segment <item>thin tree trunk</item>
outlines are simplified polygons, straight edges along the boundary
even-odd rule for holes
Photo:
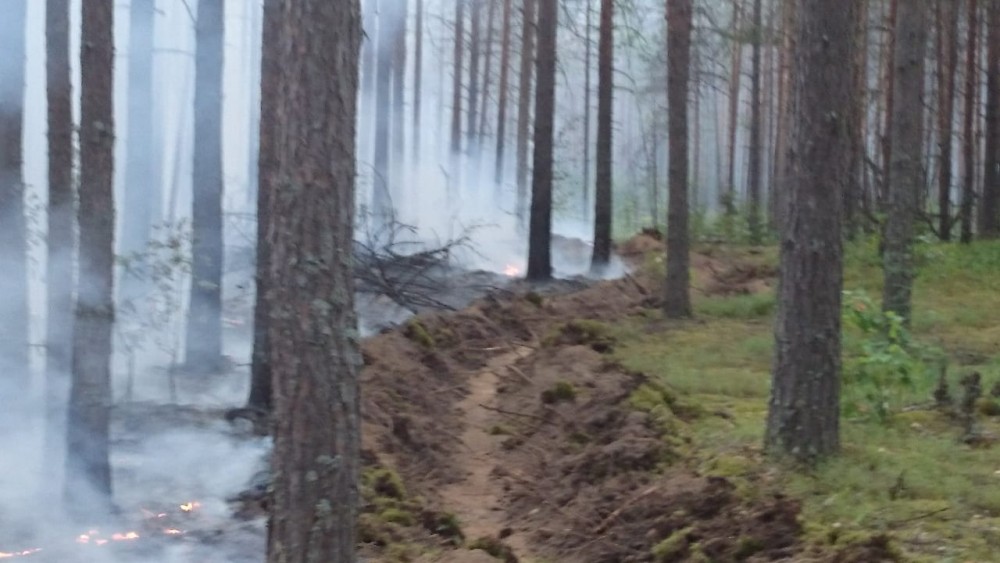
[[[73,334],[72,361],[72,380],[67,422],[67,463],[64,493],[69,511],[74,517],[92,522],[111,516],[112,488],[109,455],[109,429],[111,397],[111,358],[112,350],[114,250],[114,144],[113,67],[114,61],[113,20],[114,6],[112,0],[89,0],[82,3],[81,60],[80,184],[78,205],[79,247],[77,301]]]
[[[414,165],[419,164],[421,139],[422,85],[423,52],[424,16],[424,0],[416,0],[416,7],[414,29],[415,42],[414,51],[413,115],[412,150]]]
[[[362,162],[370,163],[373,158],[377,108],[376,95],[376,84],[377,64],[376,55],[379,32],[379,0],[362,0],[363,11],[362,18],[364,29],[362,48],[362,77],[360,95],[361,111],[359,111],[359,158]]]
[[[775,357],[764,447],[770,454],[810,463],[839,452],[841,337],[841,295],[842,285],[841,198],[852,151],[850,98],[858,93],[852,88],[852,69],[856,0],[809,0],[801,2],[794,32],[795,45],[792,132],[787,173],[786,208],[788,215],[783,222],[777,316],[775,326]]]
[[[774,150],[774,177],[770,210],[772,226],[775,230],[780,231],[785,207],[784,200],[785,174],[787,170],[787,162],[788,142],[792,128],[791,113],[791,69],[794,56],[794,45],[795,7],[798,0],[780,0],[782,4],[782,42],[779,54],[779,78],[777,108],[777,129]]]
[[[523,227],[527,218],[528,184],[528,156],[529,134],[532,121],[531,109],[532,91],[532,75],[534,68],[534,53],[536,6],[538,0],[523,0],[522,41],[519,80],[519,91],[516,158],[517,162],[517,193],[516,214],[519,224]]]
[[[480,118],[478,129],[477,145],[480,149],[485,144],[489,114],[487,110],[490,98],[492,81],[492,68],[493,48],[495,25],[496,0],[485,0],[488,4],[486,23],[486,30],[485,51],[483,69],[483,86],[481,94],[480,109]]]
[[[222,126],[222,85],[224,46],[224,0],[199,0],[196,30],[195,132],[194,143],[192,228],[193,232],[191,286],[186,337],[186,368],[201,373],[213,373],[222,368],[222,353],[221,297],[223,259],[223,229],[222,206],[223,197]]]
[[[12,0],[4,4],[5,33],[0,36],[0,52],[7,62],[3,65],[7,71],[0,83],[0,242],[0,260],[5,272],[0,289],[5,304],[3,321],[0,325],[0,366],[3,370],[3,382],[11,385],[11,391],[3,395],[10,398],[16,389],[24,389],[30,382],[27,328],[29,320],[27,273],[27,236],[24,199],[23,158],[22,138],[24,114],[25,38],[26,0]],[[0,405],[13,408],[15,404],[7,405],[7,399],[0,399]]]
[[[940,99],[938,111],[938,125],[939,135],[938,144],[940,159],[938,178],[938,229],[941,240],[951,241],[951,209],[953,123],[955,108],[954,98],[956,79],[956,69],[958,65],[958,34],[959,6],[945,1],[938,1],[938,42],[939,46],[938,77],[938,88]]]
[[[503,0],[503,22],[500,73],[498,92],[498,108],[494,181],[496,191],[499,195],[503,183],[503,179],[506,136],[506,131],[510,62],[511,24],[512,0]]]
[[[591,119],[591,100],[592,50],[591,45],[592,13],[591,0],[583,0],[585,12],[584,46],[585,50],[584,65],[584,100],[583,123],[583,181],[581,197],[582,213],[582,220],[587,221],[590,208],[589,198],[590,182],[590,141]],[[596,238],[595,240],[594,256],[597,256]],[[595,230],[597,227],[597,219],[595,215]],[[600,143],[600,137],[598,132],[598,143]],[[595,202],[597,196],[595,192]]]
[[[71,371],[73,308],[74,229],[75,225],[73,171],[74,157],[71,71],[70,60],[70,0],[48,0],[46,6],[46,58],[48,129],[48,230],[47,246],[46,306],[46,465],[51,471],[61,456],[65,425],[65,411]]]
[[[976,142],[974,125],[977,111],[976,98],[975,94],[979,86],[977,58],[978,48],[977,32],[979,27],[978,16],[978,0],[969,0],[968,9],[968,35],[966,57],[963,127],[963,148],[964,170],[960,213],[961,229],[961,242],[967,244],[972,243],[973,225],[973,203],[975,195],[975,180],[977,168],[975,164]]]
[[[596,167],[594,242],[591,266],[591,273],[603,274],[611,260],[611,247],[613,211],[612,198],[613,133],[614,49],[614,0],[601,0],[598,57],[598,105],[596,151],[595,155]]]
[[[405,84],[407,49],[406,43],[407,1],[398,1],[395,6],[393,14],[394,23],[393,30],[394,44],[392,66],[392,127],[391,140],[392,144],[390,192],[393,198],[394,206],[398,208],[403,205],[406,192],[417,192],[416,187],[412,190],[404,190],[403,183],[406,156],[405,147]]]
[[[855,0],[858,2],[854,14],[857,20],[854,24],[855,36],[851,38],[855,55],[851,62],[851,87],[853,94],[850,99],[850,115],[852,148],[850,152],[849,175],[846,180],[842,194],[843,223],[847,239],[854,239],[859,229],[859,213],[864,197],[862,180],[863,176],[865,145],[865,135],[864,131],[867,81],[866,68],[867,63],[866,34],[866,26],[867,0]]]
[[[761,97],[761,81],[762,77],[761,60],[761,52],[763,48],[763,33],[762,0],[753,0],[753,18],[754,40],[751,65],[751,113],[749,150],[748,191],[749,214],[748,221],[750,244],[760,244],[763,239],[763,232],[761,216],[761,195],[763,148],[762,141],[763,101]]]
[[[741,0],[733,0],[732,31],[735,37],[733,41],[729,99],[728,148],[728,174],[724,204],[726,213],[731,215],[736,213],[736,147],[739,118],[739,106],[741,90],[742,64],[743,55],[742,50],[742,39],[739,34],[742,23]]]
[[[479,70],[480,59],[482,6],[483,0],[471,0],[470,44],[469,79],[467,126],[466,134],[467,138],[467,150],[474,167],[478,150],[478,132],[477,128],[478,122]]]
[[[896,49],[897,41],[896,26],[899,0],[889,0],[889,10],[886,25],[888,43],[885,55],[885,69],[884,90],[885,107],[882,143],[882,163],[883,181],[882,206],[880,210],[885,210],[888,206],[888,193],[891,188],[892,180],[892,154],[894,149],[892,136],[893,122],[895,115],[894,107],[896,98],[895,93]]]
[[[268,563],[354,563],[357,559],[356,520],[359,506],[360,436],[358,373],[360,365],[351,262],[356,164],[355,143],[356,99],[361,32],[358,0],[283,0],[278,40],[282,87],[277,93],[277,183],[267,220],[272,262],[269,272],[272,365],[275,394],[273,476],[267,557]]]
[[[451,151],[453,160],[461,153],[462,147],[461,136],[462,130],[461,126],[462,104],[462,86],[464,47],[464,13],[466,0],[455,0],[456,4],[455,21],[453,84],[452,92],[453,98],[451,122]],[[458,172],[456,168],[452,173]]]
[[[984,171],[982,195],[979,211],[979,233],[981,238],[995,238],[1000,236],[1000,2],[989,2],[987,6],[987,68]]]
[[[281,13],[280,0],[264,0],[264,11],[262,37],[263,50],[261,60],[259,143],[257,163],[259,182],[257,201],[256,289],[254,315],[253,348],[251,362],[251,386],[247,407],[269,413],[273,407],[273,394],[269,329],[268,273],[271,267],[270,242],[267,235],[272,195],[275,191],[278,150],[276,131],[278,117],[277,97],[279,92],[281,73],[281,59],[276,45],[280,37]]]
[[[527,279],[534,281],[544,280],[552,278],[551,240],[554,120],[555,106],[555,86],[558,8],[559,0],[540,0],[538,18],[538,55],[536,65],[535,131],[534,136],[534,157],[530,222]]]
[[[918,214],[919,191],[922,187],[923,125],[925,52],[926,48],[928,20],[924,3],[903,1],[899,10],[896,28],[896,51],[894,59],[894,114],[891,119],[892,126],[891,135],[893,151],[884,242],[884,272],[883,309],[900,315],[906,322],[910,321],[912,284],[915,273],[912,252],[914,240],[914,227]]]
[[[376,227],[389,223],[394,212],[393,191],[390,184],[392,180],[391,171],[391,159],[392,91],[392,74],[396,35],[394,31],[396,22],[394,15],[395,3],[386,2],[378,14],[378,37],[376,50],[375,93],[375,126],[373,170],[374,168],[372,212]]]
[[[670,318],[686,318],[692,315],[690,295],[690,245],[688,195],[688,104],[690,73],[691,38],[693,25],[693,0],[667,0],[666,8],[668,32],[667,40],[668,64],[667,75],[669,154],[668,179],[669,183],[667,233],[667,258],[664,307],[666,316]]]

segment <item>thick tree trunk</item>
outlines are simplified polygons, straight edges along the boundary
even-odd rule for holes
[[[613,213],[612,197],[613,131],[614,49],[614,0],[601,0],[598,64],[598,113],[597,117],[596,168],[594,245],[591,266],[591,271],[598,274],[602,273],[610,263]]]
[[[282,89],[277,94],[277,182],[268,219],[271,256],[269,290],[272,363],[275,388],[275,425],[271,516],[268,537],[268,563],[352,563],[356,561],[360,442],[358,373],[361,364],[354,307],[351,252],[353,239],[356,98],[361,27],[357,0],[283,0],[279,42]]]
[[[248,402],[248,407],[265,412],[270,412],[273,406],[273,394],[269,329],[268,273],[271,267],[270,242],[267,235],[272,194],[275,190],[278,152],[280,148],[277,144],[277,103],[281,74],[281,60],[276,46],[280,37],[281,15],[279,0],[264,0],[264,21],[262,33],[262,45],[260,95],[261,103],[259,129],[259,145],[257,162],[259,182],[257,201],[256,293],[255,298],[253,344],[251,363],[251,386]]]
[[[950,241],[952,228],[951,207],[953,126],[955,106],[954,99],[956,79],[956,69],[958,65],[958,24],[960,7],[945,1],[938,1],[938,7],[938,90],[939,94],[938,121],[938,145],[940,160],[938,175],[938,234],[942,241]]]
[[[973,214],[975,191],[976,168],[975,164],[976,142],[974,125],[977,111],[975,94],[979,86],[977,61],[978,45],[977,34],[979,25],[977,0],[969,0],[968,9],[968,34],[966,58],[963,126],[963,166],[964,170],[960,214],[961,242],[966,244],[971,243],[973,231]]]
[[[3,379],[15,389],[23,389],[29,382],[28,332],[26,328],[29,321],[27,271],[27,238],[22,170],[23,156],[22,137],[24,114],[26,0],[14,0],[4,4],[4,17],[10,24],[5,26],[6,32],[0,36],[0,52],[6,61],[2,67],[7,71],[0,82],[0,258],[5,274],[0,282],[0,292],[3,296],[4,315],[0,325],[0,366],[3,370]]]
[[[763,48],[763,33],[762,0],[753,0],[753,20],[754,40],[751,64],[751,105],[748,174],[748,201],[749,207],[748,223],[750,244],[760,244],[763,239],[763,229],[761,215],[761,188],[763,168],[762,164],[763,158],[763,101],[761,97],[761,81],[762,77],[761,60],[761,52]]]
[[[500,76],[498,90],[498,103],[496,149],[494,176],[495,190],[499,195],[503,182],[506,135],[506,129],[510,64],[511,22],[512,0],[503,0],[503,23],[501,47]]]
[[[376,54],[375,87],[375,132],[374,145],[372,208],[373,219],[380,225],[391,221],[394,205],[392,198],[390,162],[390,149],[392,108],[391,104],[392,94],[392,72],[395,43],[395,31],[394,4],[384,1],[384,5],[378,14],[378,34]]]
[[[75,230],[73,173],[74,157],[71,71],[70,60],[70,0],[48,0],[46,7],[46,62],[48,117],[48,220],[46,298],[47,305],[46,324],[46,465],[52,470],[57,460],[61,460],[65,423],[64,419],[71,371],[73,299],[74,234]]]
[[[222,206],[223,197],[222,144],[222,87],[224,44],[224,0],[199,0],[196,30],[196,79],[194,105],[195,131],[194,143],[192,228],[193,232],[191,285],[186,338],[186,367],[194,372],[213,373],[220,369],[222,364],[221,296],[223,260],[223,229]]]
[[[130,9],[129,56],[128,61],[128,110],[127,155],[125,165],[125,179],[123,221],[119,252],[126,257],[136,257],[140,259],[122,272],[119,302],[137,306],[150,282],[148,268],[141,258],[151,239],[153,225],[159,221],[162,196],[159,179],[157,145],[154,139],[153,96],[153,35],[156,11],[155,0],[133,0]]]
[[[668,71],[667,75],[669,155],[668,172],[669,192],[667,230],[667,256],[664,309],[667,318],[685,318],[693,315],[690,295],[690,245],[688,191],[688,99],[690,76],[691,39],[693,24],[693,0],[667,0],[666,8],[667,22]]]
[[[849,177],[851,143],[850,98],[858,93],[851,88],[852,48],[857,0],[800,0],[794,33],[796,49],[793,70],[792,114],[793,126],[786,177],[786,220],[782,222],[781,262],[775,335],[775,355],[765,445],[771,455],[789,456],[806,463],[837,453],[839,446],[841,338],[842,247],[841,236],[841,193]]]
[[[922,188],[923,125],[925,52],[928,35],[927,7],[922,3],[905,1],[900,4],[895,32],[894,83],[894,95],[891,136],[893,150],[884,241],[884,274],[883,309],[898,314],[906,321],[910,321],[912,285],[915,273],[913,259],[914,228],[918,215],[919,192]]]
[[[551,250],[552,194],[553,170],[553,144],[555,101],[555,82],[557,38],[558,0],[540,0],[538,6],[538,53],[536,65],[535,129],[534,136],[534,157],[530,216],[527,279],[534,281],[550,279],[552,275]]]
[[[114,240],[114,150],[113,71],[114,58],[113,23],[113,0],[89,0],[82,5],[81,62],[80,184],[78,205],[79,247],[77,300],[72,347],[72,379],[67,425],[67,466],[64,493],[70,513],[76,518],[92,521],[110,516],[112,503],[109,455],[109,422],[112,397],[110,368],[112,351]]]
[[[532,121],[531,109],[533,73],[535,56],[536,14],[537,0],[523,0],[522,27],[522,40],[520,64],[518,113],[516,151],[517,168],[516,173],[517,188],[516,197],[516,216],[521,227],[525,224],[527,216],[528,184],[528,160],[529,134]]]
[[[979,233],[981,238],[995,238],[1000,236],[1000,2],[988,2],[987,7],[987,66],[985,140],[984,176],[981,203],[979,209]]]

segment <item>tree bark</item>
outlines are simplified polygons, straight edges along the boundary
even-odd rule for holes
[[[377,112],[376,101],[376,76],[377,70],[376,53],[378,37],[379,9],[378,0],[362,0],[362,21],[363,25],[362,60],[362,70],[360,91],[359,130],[359,160],[367,164],[372,162],[374,149],[374,138],[376,126],[375,117]]]
[[[915,273],[913,259],[914,228],[918,215],[919,192],[922,188],[923,125],[925,52],[928,35],[928,20],[924,3],[904,1],[900,4],[895,31],[894,82],[894,95],[891,136],[891,142],[893,149],[884,240],[884,271],[883,310],[898,313],[907,323],[911,316],[911,303],[912,285]]]
[[[535,130],[534,135],[534,157],[530,216],[527,279],[534,281],[544,280],[552,278],[551,241],[553,163],[553,139],[555,104],[555,81],[557,40],[558,0],[540,0],[538,18],[538,54],[536,64]]]
[[[398,1],[395,6],[393,17],[394,21],[393,35],[394,39],[393,59],[392,64],[393,71],[392,82],[393,87],[392,96],[392,145],[390,194],[392,194],[395,208],[404,205],[403,201],[406,191],[403,186],[403,180],[405,176],[405,85],[407,50],[406,42],[407,14],[407,1]]]
[[[281,14],[279,0],[264,0],[263,8],[262,51],[261,62],[259,144],[257,163],[259,182],[257,197],[256,293],[255,298],[253,344],[251,363],[251,386],[248,402],[248,407],[265,412],[271,412],[273,405],[273,394],[270,345],[269,340],[269,273],[271,266],[270,242],[267,235],[271,202],[275,188],[279,148],[276,143],[278,111],[277,102],[281,76],[281,60],[277,42],[280,38]]]
[[[885,120],[882,133],[882,172],[883,176],[881,200],[882,206],[879,211],[884,211],[887,205],[888,194],[892,181],[892,166],[893,140],[891,132],[894,126],[893,121],[895,115],[894,106],[896,97],[895,92],[895,63],[897,44],[897,35],[896,30],[898,15],[899,0],[889,0],[886,28],[886,32],[888,36],[885,57],[885,70],[883,86],[883,91],[885,110]]]
[[[0,323],[0,366],[3,370],[3,378],[15,389],[24,389],[30,382],[27,330],[29,319],[27,273],[27,237],[24,196],[24,181],[22,173],[23,153],[22,139],[24,112],[26,1],[14,0],[5,4],[4,18],[11,22],[0,39],[0,51],[6,62],[2,64],[5,72],[0,84],[0,242],[0,259],[5,271],[0,287],[5,305],[3,319]]]
[[[723,202],[726,213],[732,215],[736,213],[736,147],[739,122],[739,106],[741,91],[742,65],[742,40],[740,33],[742,18],[741,0],[732,0],[733,6],[731,31],[734,36],[732,50],[731,76],[730,80],[728,138],[728,173],[725,196]]]
[[[466,131],[468,156],[471,160],[474,169],[476,160],[475,156],[478,150],[478,103],[480,80],[479,71],[481,39],[482,0],[470,0],[471,4],[469,49],[470,53],[469,61],[468,100],[467,126]]]
[[[748,197],[749,211],[748,218],[749,238],[751,244],[760,244],[763,239],[763,229],[761,217],[761,195],[763,148],[763,101],[761,97],[761,81],[762,77],[761,60],[763,45],[763,33],[762,0],[753,0],[753,25],[754,41],[751,62],[751,105],[748,174]]]
[[[790,139],[785,193],[786,220],[782,222],[781,259],[775,337],[775,357],[764,447],[773,456],[788,456],[807,463],[838,453],[839,446],[841,339],[842,250],[841,233],[841,195],[849,175],[851,142],[850,98],[858,93],[851,88],[851,62],[857,0],[799,0],[794,36],[793,87],[791,100],[793,131]]]
[[[688,189],[688,99],[690,75],[691,39],[693,24],[693,0],[667,0],[666,8],[667,24],[668,78],[667,82],[669,151],[668,176],[669,188],[667,232],[667,255],[664,308],[667,318],[686,318],[692,316],[690,293],[690,247]]]
[[[109,422],[112,397],[110,368],[112,351],[114,240],[115,213],[113,188],[114,160],[113,66],[114,62],[113,21],[114,6],[112,0],[90,0],[82,4],[81,61],[80,185],[78,208],[79,240],[78,283],[72,351],[72,378],[67,424],[67,463],[64,493],[68,510],[73,517],[93,521],[111,515],[111,475],[109,459]]]
[[[964,170],[960,211],[961,242],[967,244],[972,242],[973,228],[973,213],[975,193],[976,167],[975,162],[976,142],[974,125],[977,112],[975,93],[979,87],[977,59],[978,47],[977,33],[979,25],[977,0],[969,0],[968,9],[968,33],[966,58],[963,126],[963,154]]]
[[[422,96],[423,43],[424,27],[424,0],[416,0],[414,30],[415,39],[414,52],[413,111],[412,152],[415,166],[419,162],[421,140]]]
[[[462,149],[462,128],[461,124],[463,95],[462,97],[463,83],[462,78],[464,70],[463,62],[464,54],[464,16],[466,0],[456,0],[455,21],[454,52],[453,59],[453,73],[451,131],[451,148],[452,160],[457,159]],[[452,173],[457,173],[457,167],[453,167]]]
[[[272,505],[268,537],[268,563],[352,563],[356,561],[360,442],[358,374],[361,362],[354,305],[351,255],[354,211],[356,94],[361,33],[358,0],[283,0],[279,32],[281,83],[277,96],[277,182],[267,220],[271,254],[269,302],[273,380],[275,385],[275,422]]]
[[[792,126],[790,105],[792,84],[791,68],[794,56],[793,41],[797,0],[780,0],[782,5],[782,42],[779,53],[779,78],[777,102],[776,135],[774,150],[774,179],[772,183],[772,196],[770,204],[771,223],[774,229],[780,232],[783,219],[782,213],[786,208],[784,201],[785,174],[787,167],[788,141],[791,135]]]
[[[582,219],[586,223],[589,214],[590,166],[591,101],[592,55],[591,41],[592,17],[591,0],[584,0],[585,17],[584,44],[585,53],[584,57],[583,128],[583,161],[582,172],[583,180],[581,193]],[[595,257],[597,251],[595,238]],[[595,215],[595,230],[597,227]],[[595,206],[597,196],[595,192]],[[596,265],[592,262],[592,268]]]
[[[480,151],[486,140],[489,114],[487,110],[490,98],[493,73],[492,72],[492,64],[495,23],[496,0],[486,0],[488,4],[486,23],[486,30],[485,49],[483,69],[483,85],[479,107],[480,118],[478,128],[477,145]]]
[[[940,160],[938,175],[938,234],[942,241],[950,241],[952,228],[951,207],[953,124],[955,106],[954,99],[956,79],[956,69],[958,65],[958,34],[959,6],[946,1],[939,1],[937,6],[938,10],[938,82],[939,102],[938,113],[938,145]]]
[[[516,179],[517,183],[516,202],[516,214],[519,225],[523,228],[527,217],[528,181],[528,154],[529,132],[532,121],[531,109],[533,72],[535,59],[536,7],[538,0],[523,0],[521,57],[520,62],[516,158],[517,162]]]
[[[596,153],[596,177],[595,196],[594,245],[591,266],[592,273],[601,274],[606,270],[611,258],[612,214],[613,117],[614,63],[614,0],[601,0],[598,64],[598,103]]]
[[[127,303],[133,307],[140,306],[144,288],[150,284],[148,266],[141,257],[152,237],[153,225],[159,221],[162,196],[159,179],[157,145],[154,138],[153,71],[153,36],[156,11],[155,0],[133,0],[130,7],[130,19],[128,73],[128,123],[123,216],[123,224],[120,243],[120,253],[127,258],[138,258],[122,273],[119,303]]]
[[[500,72],[498,91],[498,108],[494,181],[496,192],[500,193],[503,181],[506,135],[507,107],[510,67],[511,18],[512,6],[512,0],[503,0],[503,21]]]
[[[995,238],[1000,236],[1000,2],[988,2],[987,7],[987,69],[986,100],[984,176],[981,203],[979,209],[979,234],[981,238]]]
[[[846,237],[853,240],[859,230],[859,212],[864,206],[865,196],[863,180],[864,176],[866,139],[865,135],[867,87],[867,32],[866,25],[868,0],[860,0],[855,10],[856,21],[854,25],[855,35],[852,39],[855,43],[853,51],[855,55],[851,62],[852,68],[852,89],[855,93],[851,98],[851,128],[852,147],[850,155],[849,177],[842,194],[843,220]]]
[[[221,294],[223,261],[223,229],[222,206],[223,197],[222,144],[222,87],[224,44],[224,0],[199,0],[196,30],[196,79],[194,103],[195,132],[194,141],[192,231],[192,268],[186,344],[186,368],[197,373],[213,373],[219,370],[222,364]]]
[[[392,112],[392,74],[395,43],[395,32],[394,3],[386,2],[378,14],[378,39],[376,52],[375,107],[374,169],[372,211],[374,220],[379,224],[385,224],[391,221],[394,205],[390,183],[390,148]]]
[[[65,423],[65,410],[70,382],[73,330],[73,279],[75,230],[73,169],[74,159],[72,95],[70,55],[70,0],[48,0],[46,6],[46,52],[48,151],[48,224],[46,290],[47,311],[46,318],[46,410],[47,414],[46,449],[46,466],[52,469],[57,459],[61,460]]]

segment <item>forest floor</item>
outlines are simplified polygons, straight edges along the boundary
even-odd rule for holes
[[[975,440],[960,441],[965,431],[950,412],[935,408],[931,398],[938,376],[914,375],[907,386],[888,385],[885,395],[893,414],[885,421],[873,421],[866,388],[844,388],[843,456],[808,471],[765,461],[760,448],[768,396],[777,254],[774,248],[702,246],[693,255],[696,320],[668,322],[659,313],[664,246],[654,236],[640,235],[619,246],[619,253],[637,267],[633,275],[580,288],[557,282],[548,287],[515,286],[513,293],[482,299],[460,312],[423,315],[363,343],[364,472],[362,534],[366,554],[372,561],[569,563],[645,561],[993,561],[1000,543],[1000,463],[991,447],[1000,432],[993,399],[979,399]],[[986,391],[1000,378],[1000,325],[994,313],[1000,305],[1000,245],[980,244],[969,247],[928,245],[920,249],[921,269],[915,296],[914,338],[946,351],[953,381],[974,370],[981,374]],[[849,248],[845,287],[878,296],[880,277],[875,246],[860,243]],[[845,366],[864,356],[867,336],[849,325],[845,333]]]

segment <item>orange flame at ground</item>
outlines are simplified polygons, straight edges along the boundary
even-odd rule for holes
[[[194,501],[186,503],[180,505],[180,509],[185,512],[191,512],[196,509],[201,507],[201,503]]]
[[[511,277],[517,277],[521,274],[521,270],[516,266],[512,264],[507,264],[504,269],[504,275]]]

